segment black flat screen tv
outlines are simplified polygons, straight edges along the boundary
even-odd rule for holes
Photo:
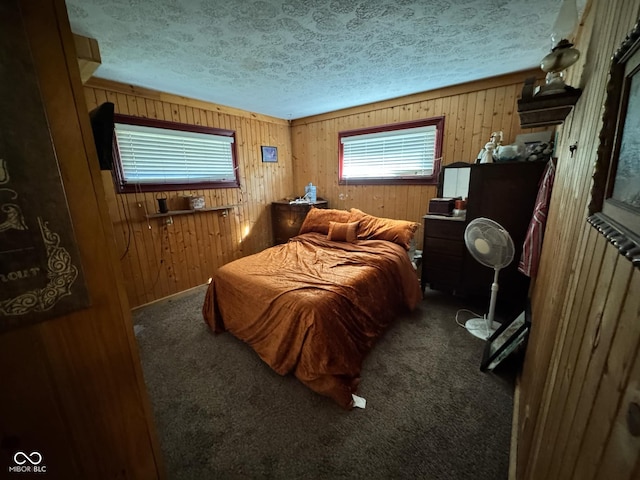
[[[89,112],[94,139],[101,170],[112,170],[113,164],[114,119],[114,104],[110,102],[106,102]]]

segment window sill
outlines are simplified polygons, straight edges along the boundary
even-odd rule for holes
[[[356,178],[348,179],[339,179],[338,184],[341,185],[438,185],[438,179],[437,174],[431,177],[409,178],[373,178],[361,179],[363,178],[355,179]]]

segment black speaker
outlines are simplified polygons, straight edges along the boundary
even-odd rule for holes
[[[101,170],[111,170],[113,166],[113,160],[114,122],[114,104],[110,102],[105,102],[90,112],[90,117],[95,144]]]

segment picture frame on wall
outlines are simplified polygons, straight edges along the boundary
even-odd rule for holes
[[[261,148],[262,158],[262,162],[269,163],[274,163],[278,161],[278,156],[277,147],[273,146],[262,146]]]
[[[640,268],[640,75],[640,24],[637,24],[612,57],[603,116],[603,126],[600,133],[597,161],[593,177],[593,183],[588,222],[618,248],[619,252],[631,261],[636,267]]]

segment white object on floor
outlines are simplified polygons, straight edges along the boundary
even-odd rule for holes
[[[472,318],[465,323],[465,328],[473,335],[481,339],[486,340],[500,327],[500,323],[494,321],[490,322],[487,318]]]
[[[352,394],[353,404],[353,406],[358,408],[365,409],[366,405],[366,399],[363,398],[356,395]]]

